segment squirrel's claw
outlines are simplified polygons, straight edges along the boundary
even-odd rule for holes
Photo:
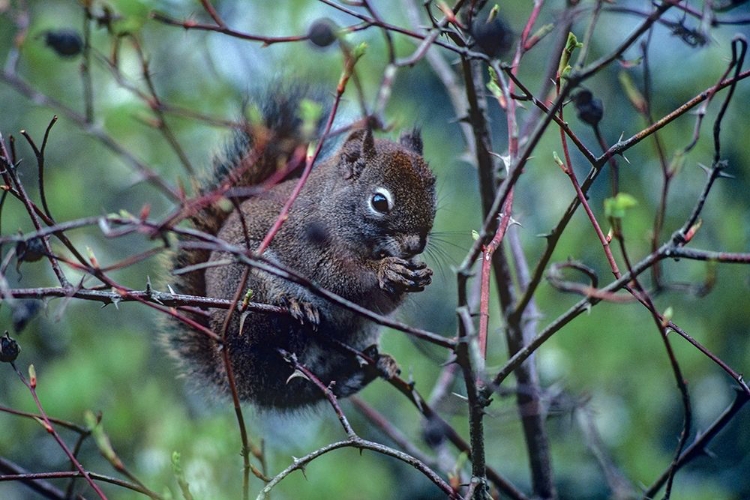
[[[320,322],[320,315],[318,310],[315,306],[308,302],[302,301],[293,297],[283,297],[280,301],[281,306],[287,308],[292,317],[299,321],[301,324],[305,324],[312,327],[314,329],[316,329]]]
[[[378,277],[380,288],[390,293],[407,292],[416,292],[423,291],[425,287],[431,283],[432,270],[428,268],[425,263],[408,261],[397,257],[385,257],[381,262],[378,272]]]

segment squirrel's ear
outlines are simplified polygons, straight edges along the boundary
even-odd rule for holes
[[[347,138],[342,147],[342,156],[349,170],[345,178],[358,177],[366,164],[375,160],[376,156],[375,144],[371,128],[363,128],[352,132]]]
[[[424,154],[423,153],[423,142],[421,136],[421,132],[419,128],[415,127],[411,132],[407,133],[403,133],[400,137],[399,141],[402,146],[411,151],[420,155]]]

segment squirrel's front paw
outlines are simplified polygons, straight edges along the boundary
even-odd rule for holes
[[[397,257],[386,257],[381,260],[378,272],[378,279],[380,288],[390,293],[405,292],[416,292],[423,291],[425,287],[431,283],[432,270],[428,268],[425,263],[408,261]]]
[[[313,305],[311,303],[300,300],[294,297],[284,296],[279,301],[279,306],[287,308],[291,316],[303,324],[306,324],[316,329],[320,322],[320,315],[318,309]]]

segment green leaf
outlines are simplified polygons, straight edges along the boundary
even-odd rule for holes
[[[91,434],[101,454],[117,469],[121,468],[123,465],[113,448],[110,440],[108,436],[105,432],[101,423],[91,411],[87,410],[84,414],[84,419],[91,431]]]
[[[673,308],[672,306],[668,306],[665,310],[662,316],[665,324],[669,322],[673,318],[674,312]]]
[[[502,91],[498,84],[493,80],[492,80],[487,83],[487,88],[493,96],[493,97],[497,98],[502,97]]]
[[[499,5],[495,4],[490,11],[486,22],[489,23],[493,21],[497,16],[499,12]]]
[[[542,39],[554,30],[555,25],[551,23],[544,25],[532,34],[529,40],[533,40],[537,41]]]
[[[561,56],[558,68],[558,76],[561,78],[565,76],[570,72],[571,68],[569,64],[570,60],[575,49],[582,47],[584,45],[578,41],[575,35],[571,32],[569,32],[565,48]]]
[[[362,57],[365,53],[368,47],[367,43],[363,42],[362,42],[355,47],[352,52],[352,55],[355,60],[357,60]]]
[[[565,167],[564,163],[556,151],[553,151],[553,158],[555,162],[559,167],[563,168]]]
[[[608,218],[620,219],[624,217],[627,210],[638,205],[637,199],[631,195],[621,192],[614,197],[605,199],[604,202],[605,216]]]
[[[176,451],[172,455],[172,464],[173,472],[180,488],[182,493],[185,500],[193,500],[193,496],[189,490],[189,484],[185,478],[183,470],[181,466],[180,459],[180,453]]]

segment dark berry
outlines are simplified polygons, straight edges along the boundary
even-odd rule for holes
[[[16,359],[20,352],[20,348],[17,342],[9,336],[7,330],[4,335],[0,339],[0,362],[11,362]]]
[[[499,17],[495,17],[492,21],[486,22],[476,21],[471,28],[471,33],[479,50],[487,55],[491,57],[499,57],[506,53],[511,47],[513,43],[513,34],[506,22]]]
[[[446,441],[446,434],[447,428],[445,423],[437,417],[431,416],[423,420],[422,433],[422,438],[427,445],[431,448],[436,448]]]
[[[56,31],[48,31],[44,33],[45,41],[46,45],[55,51],[60,57],[73,57],[81,53],[83,49],[83,41],[80,35],[74,30],[63,29]]]
[[[21,241],[17,242],[15,250],[16,250],[16,255],[19,262],[35,262],[41,259],[46,254],[42,239],[37,237],[38,238],[32,238],[26,241]]]
[[[23,300],[15,303],[12,307],[12,320],[14,331],[18,333],[23,330],[26,326],[36,315],[42,307],[42,302],[38,300]]]
[[[321,18],[312,23],[308,31],[307,36],[311,43],[319,47],[327,47],[334,43],[337,39],[336,31],[338,28],[334,22],[327,18]]]
[[[590,90],[584,89],[576,93],[573,99],[576,107],[578,118],[584,122],[594,126],[598,125],[603,116],[603,104],[601,99],[595,98]]]

